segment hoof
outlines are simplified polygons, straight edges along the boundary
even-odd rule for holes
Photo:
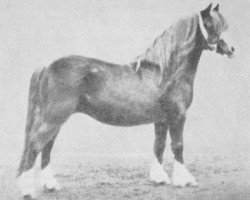
[[[55,188],[48,188],[45,186],[44,185],[43,191],[46,193],[53,193],[57,191]]]
[[[22,173],[21,175],[17,180],[17,184],[22,194],[23,199],[35,199],[37,198],[36,193],[35,183],[34,178],[34,168]]]
[[[150,181],[151,181],[157,184],[162,185],[166,184],[167,185],[171,184],[171,182],[166,172],[165,172],[161,174],[160,173],[158,174],[151,174],[150,177]]]
[[[48,193],[55,192],[61,190],[61,186],[58,184],[56,180],[52,181],[54,182],[46,183],[44,184],[44,188],[43,186],[45,192],[50,192]]]
[[[59,184],[55,178],[52,171],[49,164],[48,166],[47,166],[47,167],[40,172],[40,183],[43,188],[44,188],[44,191],[48,192],[52,192],[59,191],[61,188]]]
[[[153,182],[157,184],[167,184],[167,185],[171,183],[170,179],[169,179],[168,175],[164,170],[162,165],[156,160],[154,160],[150,170],[150,180]]]
[[[198,185],[197,181],[195,179],[186,168],[184,165],[178,162],[175,162],[174,165],[174,169],[172,181],[174,183],[172,184],[178,187],[197,187]]]
[[[23,200],[36,200],[36,197],[32,197],[32,195],[28,194],[23,196]]]

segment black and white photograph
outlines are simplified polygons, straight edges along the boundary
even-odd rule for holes
[[[216,1],[200,0],[26,0],[0,0],[0,7],[0,200],[176,200],[250,200],[250,0],[220,0]]]

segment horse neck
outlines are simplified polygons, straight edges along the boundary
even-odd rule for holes
[[[170,71],[169,68],[165,67],[162,73],[161,86],[164,90],[170,85],[174,83],[177,80],[184,76],[188,79],[189,83],[193,85],[194,80],[197,69],[198,64],[203,50],[204,48],[204,39],[201,32],[199,28],[198,28],[195,36],[194,43],[190,46],[188,50],[180,49],[172,53],[172,57],[170,65],[175,66],[175,67],[171,68],[175,70]],[[186,51],[186,53],[182,52]]]

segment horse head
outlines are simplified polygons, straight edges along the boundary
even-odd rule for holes
[[[217,6],[212,9],[212,2],[208,7],[200,12],[201,21],[200,25],[201,31],[206,41],[206,44],[205,49],[214,50],[218,53],[222,55],[226,55],[230,58],[232,58],[235,50],[235,48],[231,46],[222,38],[222,34],[223,34],[227,31],[228,27],[228,25],[225,19],[221,13],[219,11],[219,4],[217,4]]]

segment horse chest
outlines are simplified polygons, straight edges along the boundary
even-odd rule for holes
[[[171,112],[174,110],[180,113],[182,113],[184,114],[191,104],[192,103],[193,95],[193,88],[192,84],[190,84],[184,81],[172,86],[171,86],[170,90],[166,92],[165,97],[163,100],[163,106],[165,106],[166,110],[171,111]]]

